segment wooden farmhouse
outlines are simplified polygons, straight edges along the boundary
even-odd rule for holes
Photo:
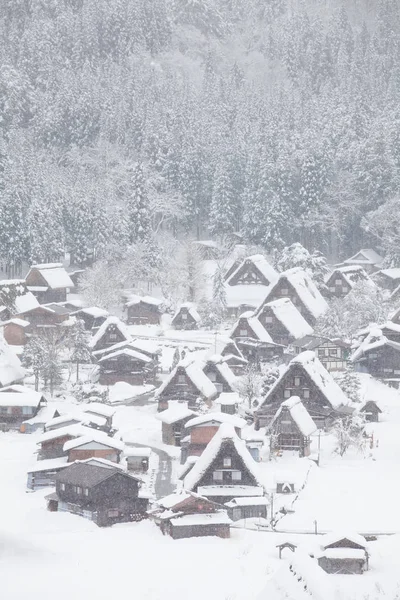
[[[184,490],[180,490],[164,498],[158,500],[155,508],[149,511],[149,516],[160,528],[163,533],[169,535],[174,539],[178,539],[194,537],[213,536],[224,538],[230,538],[230,527],[231,521],[227,515],[226,510],[221,509],[221,506],[210,500],[195,493]]]
[[[321,294],[307,273],[298,267],[283,272],[276,281],[272,283],[262,304],[257,311],[257,315],[261,313],[263,304],[267,304],[281,298],[289,298],[310,325],[314,326],[316,321],[328,308],[326,301]]]
[[[364,537],[354,533],[350,534],[333,533],[323,536],[321,546],[321,551],[317,556],[319,566],[326,572],[330,574],[363,574],[369,567],[369,556],[365,539]]]
[[[348,265],[357,266],[362,266],[369,274],[380,270],[381,265],[383,261],[383,257],[378,254],[377,252],[372,249],[362,249],[353,256],[343,261],[343,265],[337,265],[340,266],[344,266]]]
[[[56,304],[52,304],[46,305],[42,304],[25,312],[20,314],[19,317],[30,324],[30,328],[32,332],[36,332],[42,328],[57,327],[67,322],[70,315],[69,311],[63,306]]]
[[[264,304],[264,302],[255,314],[261,324],[270,336],[273,342],[287,346],[293,341],[313,333],[312,328],[289,298],[280,298],[280,299]]]
[[[221,393],[215,403],[220,405],[221,413],[233,415],[237,413],[239,405],[241,402],[241,398],[237,392],[226,392]]]
[[[92,337],[89,343],[89,346],[92,352],[103,350],[122,342],[126,342],[131,340],[131,336],[125,325],[117,316],[109,316],[102,324]]]
[[[159,325],[161,321],[161,318],[165,311],[165,302],[166,301],[149,296],[140,297],[138,296],[133,296],[125,305],[127,313],[127,320],[128,324],[137,325],[144,325],[148,324],[153,325]]]
[[[347,368],[351,352],[351,345],[346,341],[339,339],[331,339],[315,335],[309,335],[292,342],[291,347],[296,355],[306,351],[314,351],[325,368],[328,372],[345,370]]]
[[[337,268],[327,277],[326,281],[327,295],[332,298],[343,298],[352,290],[355,285],[361,282],[367,283],[372,287],[376,286],[362,266],[356,265],[348,265],[346,266]]]
[[[236,270],[232,272],[226,280],[227,284],[231,286],[242,285],[261,285],[268,286],[278,278],[278,274],[265,258],[263,255],[255,255],[246,258],[239,264]]]
[[[68,466],[67,457],[62,457],[60,458],[36,461],[35,466],[30,467],[27,473],[27,489],[34,490],[41,489],[45,487],[54,486],[56,475],[64,468]]]
[[[0,424],[4,424],[3,429],[9,427],[15,427],[20,428],[23,422],[36,416],[45,404],[44,396],[38,392],[32,391],[27,388],[22,394],[15,391],[4,391],[0,393]]]
[[[98,382],[102,385],[112,385],[118,382],[124,381],[132,385],[142,385],[147,382],[154,380],[157,370],[157,364],[152,361],[148,356],[132,348],[126,347],[106,354],[98,360],[100,370]]]
[[[363,413],[367,422],[378,422],[379,420],[379,416],[382,412],[381,410],[375,401],[371,400],[368,400],[363,406],[360,410],[361,413]]]
[[[184,436],[185,424],[195,416],[197,416],[195,412],[187,408],[187,406],[178,402],[169,402],[169,408],[159,413],[156,417],[162,424],[162,440],[165,444],[179,447],[181,444],[181,440]]]
[[[225,361],[228,365],[234,374],[238,376],[242,375],[248,365],[248,361],[244,357],[239,348],[234,340],[230,340],[230,341],[223,345],[220,351],[221,356],[225,359]]]
[[[221,256],[221,250],[219,246],[216,241],[210,240],[196,240],[192,241],[192,245],[198,253],[202,261],[203,260],[218,260]]]
[[[69,427],[73,425],[77,425],[82,424],[83,414],[69,414],[59,415],[55,417],[48,419],[44,426],[44,432],[52,431],[66,427]]]
[[[41,304],[46,304],[52,302],[65,302],[67,298],[67,292],[74,287],[73,282],[65,269],[61,263],[50,263],[48,264],[32,265],[25,279],[27,289],[33,293]]]
[[[23,346],[27,344],[30,338],[32,332],[32,328],[30,322],[26,320],[16,317],[2,323],[4,328],[3,333],[5,341],[10,345]]]
[[[222,504],[235,498],[264,496],[264,490],[259,478],[257,464],[251,456],[244,442],[240,439],[235,431],[234,426],[228,423],[223,423],[204,451],[184,478],[184,488],[197,493],[215,502]]]
[[[49,511],[55,511],[70,512],[88,518],[100,526],[109,526],[119,522],[137,521],[145,518],[149,500],[141,494],[140,487],[141,483],[139,479],[123,471],[116,466],[111,468],[108,464],[77,462],[61,470],[56,476],[56,492],[47,497]]]
[[[373,280],[381,287],[392,292],[399,288],[400,284],[400,268],[387,268],[379,271],[373,275]]]
[[[196,408],[196,402],[199,397],[210,406],[212,400],[218,396],[220,392],[230,392],[234,391],[236,383],[236,377],[222,357],[217,354],[205,361],[195,361],[189,357],[180,362],[163,383],[156,391],[155,396],[159,404],[159,411],[164,410],[168,407],[168,400],[177,400],[183,402],[187,402],[190,409]]]
[[[20,433],[24,433],[28,434],[38,432],[44,433],[46,423],[51,419],[58,417],[60,414],[57,409],[54,405],[42,405],[42,406],[39,410],[34,417],[28,418],[23,420],[21,424],[19,429]],[[42,395],[42,400],[43,404],[47,401],[45,399]]]
[[[195,305],[192,303],[186,303],[181,305],[173,317],[171,325],[178,330],[188,330],[197,329],[200,323],[201,319],[199,314],[196,309]]]
[[[106,321],[110,314],[105,310],[98,307],[88,307],[86,308],[81,308],[77,310],[71,312],[71,315],[76,317],[76,319],[82,320],[84,323],[85,330],[94,332]]]
[[[92,433],[70,440],[64,444],[63,451],[68,455],[68,462],[73,462],[77,460],[83,460],[91,458],[102,458],[119,464],[121,453],[125,447],[123,443],[108,436],[103,432],[96,432],[92,429]]]
[[[399,388],[400,384],[400,343],[389,339],[383,335],[382,330],[378,329],[373,329],[351,356],[351,360],[357,372],[361,372],[368,373],[374,377],[384,381],[393,387]]]
[[[113,417],[115,414],[115,408],[98,402],[89,402],[82,407],[82,412],[92,417],[101,418],[105,420],[104,429],[110,431],[113,429]]]
[[[185,427],[185,436],[181,441],[181,464],[184,464],[189,456],[200,456],[214,436],[218,433],[220,427],[223,423],[227,423],[233,427],[238,437],[241,437],[241,431],[246,424],[245,420],[236,415],[229,415],[224,413],[212,412],[196,416],[186,422]]]
[[[270,444],[271,452],[275,453],[285,451],[298,452],[300,457],[309,456],[310,452],[310,436],[318,429],[298,396],[293,396],[282,403],[275,416],[269,428],[270,436]]]
[[[149,462],[152,450],[148,447],[139,447],[135,448],[129,448],[124,450],[127,466],[128,471],[138,472],[142,473],[146,473],[149,468]]]
[[[283,346],[275,343],[269,334],[257,318],[253,313],[248,312],[241,315],[234,327],[231,333],[231,337],[236,343],[245,359],[252,364],[257,364],[270,361],[277,357],[281,358],[283,355]]]
[[[230,519],[235,522],[239,520],[252,518],[267,519],[268,513],[268,507],[270,503],[267,497],[260,496],[256,497],[246,497],[234,498],[228,502],[225,503]]]
[[[293,396],[298,396],[307,410],[315,424],[320,428],[326,427],[335,419],[341,416],[349,414],[353,411],[349,408],[349,400],[332,377],[326,370],[313,352],[308,351],[302,353],[290,361],[288,365],[269,390],[255,413],[256,428],[262,427],[270,423],[283,401],[287,400]]]
[[[39,445],[38,460],[44,460],[58,458],[69,455],[68,453],[64,448],[65,443],[69,441],[92,433],[91,429],[80,424],[74,424],[74,425],[58,428],[54,430],[47,431],[38,438],[37,444]]]

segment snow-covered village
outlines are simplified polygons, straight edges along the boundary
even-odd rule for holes
[[[120,600],[343,600],[400,600],[400,513],[399,509],[400,425],[400,1],[394,0],[2,0],[0,12],[0,600]]]

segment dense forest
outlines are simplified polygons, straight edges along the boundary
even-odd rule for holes
[[[398,259],[400,151],[400,2],[389,0],[1,0],[0,27],[0,255],[9,265],[21,260],[44,261],[58,258],[65,249],[72,251],[78,263],[84,262],[90,250],[105,257],[111,244],[122,249],[166,231],[178,236],[213,237],[239,231],[245,241],[272,251],[296,241],[336,259],[366,244],[379,248],[393,265]]]

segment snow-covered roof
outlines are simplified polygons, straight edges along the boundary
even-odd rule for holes
[[[308,437],[317,430],[317,427],[310,415],[298,396],[293,396],[282,403],[275,416],[272,422],[272,425],[280,415],[284,409],[288,410],[294,422],[295,422],[303,436]]]
[[[72,463],[67,463],[68,459],[65,455],[64,457],[62,457],[37,461],[32,467],[28,469],[27,473],[33,473],[45,471],[50,470],[55,470],[63,468],[70,465]]]
[[[37,424],[45,424],[55,413],[56,409],[54,405],[46,406],[41,407],[35,417],[23,421],[23,423],[32,425]]]
[[[371,249],[362,249],[351,257],[342,262],[346,264],[351,263],[362,264],[377,265],[383,263],[383,257],[378,254],[375,250]]]
[[[101,339],[106,332],[109,326],[112,325],[116,327],[120,332],[126,340],[130,340],[131,336],[127,328],[123,322],[119,318],[115,316],[109,316],[102,324],[97,331],[94,336],[90,339],[89,344],[89,348],[94,348]]]
[[[8,321],[1,323],[1,325],[14,324],[20,327],[21,327],[25,328],[30,326],[30,322],[16,317],[13,318],[8,320]]]
[[[47,430],[49,430],[55,427],[56,429],[61,427],[66,423],[74,422],[77,423],[81,423],[82,421],[83,415],[79,415],[74,413],[75,414],[67,414],[52,418],[45,422],[45,426]]]
[[[257,482],[259,482],[259,475],[257,465],[246,446],[245,442],[239,438],[234,429],[234,425],[228,422],[224,422],[209,443],[191,470],[186,476],[184,480],[184,487],[188,490],[192,490],[197,484],[219,452],[223,443],[228,441],[232,444],[248,470]],[[238,496],[243,495],[239,493],[233,495]],[[197,493],[201,493],[199,489]]]
[[[22,367],[19,359],[1,335],[0,338],[0,386],[7,386],[24,378],[25,374],[25,369]]]
[[[249,285],[243,284],[232,286],[225,282],[226,300],[227,307],[232,307],[249,306],[255,309],[264,300],[269,286],[259,284]]]
[[[90,403],[83,405],[81,409],[84,412],[91,413],[109,418],[115,414],[115,408],[98,402],[90,402]]]
[[[13,392],[5,392],[0,394],[0,406],[4,407],[8,406],[17,407],[37,407],[41,400],[42,396],[39,392],[31,391],[30,390],[22,394]]]
[[[264,488],[260,485],[258,486],[232,485],[218,485],[202,486],[198,487],[198,493],[208,498],[211,497],[231,497],[233,496],[238,497],[242,496],[245,497],[249,497],[264,496]],[[188,477],[190,475],[191,471],[187,476]]]
[[[237,405],[241,403],[241,399],[238,393],[236,392],[225,392],[221,393],[216,401],[217,404],[228,406]]]
[[[156,415],[157,419],[166,424],[172,424],[177,422],[181,420],[196,415],[193,411],[187,408],[186,404],[181,403],[177,402],[169,402],[169,408]]]
[[[264,497],[240,497],[234,498],[230,501],[223,505],[232,508],[239,506],[267,506],[271,503],[268,498],[263,496]]]
[[[322,555],[317,555],[319,558],[323,556],[329,559],[336,559],[343,560],[348,559],[365,560],[366,558],[365,550],[360,549],[346,548],[330,548],[323,551]]]
[[[287,366],[281,373],[279,378],[274,382],[260,406],[264,404],[269,396],[272,395],[277,387],[293,365],[301,365],[317,387],[324,395],[333,408],[337,408],[349,405],[349,400],[339,386],[332,377],[319,360],[314,352],[310,351],[306,351],[293,358]]]
[[[254,266],[270,284],[278,278],[278,274],[276,271],[263,255],[257,254],[244,258],[242,262],[238,266],[228,279],[227,284],[245,264],[249,262],[253,263]]]
[[[112,358],[120,356],[125,356],[136,359],[142,362],[146,363],[151,362],[151,358],[139,352],[134,350],[133,348],[126,347],[108,354],[99,359],[100,363],[107,361]]]
[[[171,519],[171,524],[175,527],[202,526],[201,525],[207,526],[208,525],[228,525],[232,523],[231,519],[227,515],[226,511],[220,511],[213,513],[207,513],[189,514],[177,517]]]
[[[94,306],[90,307],[81,308],[73,313],[74,314],[79,313],[83,313],[91,316],[95,318],[104,317],[108,317],[109,315],[108,311],[105,310],[101,308]]]
[[[110,460],[98,457],[91,457],[87,459],[73,461],[76,463],[83,463],[91,465],[115,470],[116,469],[122,471],[127,471],[123,464],[120,463],[118,464]]]
[[[100,432],[95,432],[91,431],[94,433],[89,433],[85,435],[71,440],[66,442],[63,447],[64,452],[81,447],[92,442],[121,451],[124,450],[124,443],[108,436],[104,433]]]
[[[48,264],[32,265],[26,279],[28,279],[30,271],[34,269],[38,270],[43,278],[51,289],[69,288],[73,288],[74,284],[67,272],[61,263]]]
[[[16,297],[14,302],[14,306],[16,314],[22,314],[35,308],[40,305],[37,299],[29,290],[28,292],[22,295]]]
[[[231,369],[223,356],[214,355],[211,357],[209,357],[208,362],[213,364],[225,382],[234,390],[237,385],[238,381],[236,376]]]
[[[334,531],[324,535],[321,539],[321,547],[325,548],[342,540],[346,539],[353,543],[362,547],[366,549],[367,545],[366,539],[362,536],[355,532],[349,531]]]
[[[377,328],[373,328],[359,346],[353,353],[350,358],[351,362],[355,362],[362,358],[363,355],[373,350],[386,346],[390,347],[400,352],[400,343],[395,341],[390,340],[385,336],[383,334],[381,329]],[[391,328],[395,331],[397,329]]]
[[[280,322],[295,339],[297,339],[313,333],[313,329],[312,328],[289,298],[280,298],[282,299],[275,300],[263,305],[258,313],[259,315],[263,308],[268,307],[272,310],[275,316]]]
[[[245,420],[238,416],[220,412],[210,412],[205,414],[197,416],[192,419],[185,424],[185,428],[190,429],[193,427],[195,427],[213,422],[220,423],[220,424],[227,423],[236,428],[242,429],[246,424]]]
[[[326,279],[326,283],[328,284],[330,280],[335,278],[335,276],[340,275],[343,277],[349,287],[352,288],[361,281],[370,286],[376,288],[376,285],[361,265],[349,265],[342,267],[338,267],[332,272],[329,275]]]
[[[134,295],[135,296],[131,296],[125,306],[129,307],[140,303],[140,302],[158,307],[162,306],[165,302],[165,301],[166,300],[157,298],[150,296],[142,296],[142,297]]]
[[[126,457],[150,457],[152,450],[151,448],[147,447],[132,448],[132,447],[128,448],[124,447],[124,453]]]
[[[180,313],[182,309],[187,309],[188,314],[189,314],[196,323],[200,322],[201,318],[197,310],[195,305],[192,303],[188,302],[180,305],[180,306],[176,312],[172,320],[172,324],[175,319]]]
[[[390,268],[388,269],[384,269],[378,272],[381,273],[390,279],[395,280],[399,280],[400,278],[400,268]]]
[[[77,424],[63,427],[43,433],[37,440],[37,444],[40,444],[66,436],[70,436],[76,438],[91,434],[93,430],[80,424]]]
[[[293,268],[281,273],[279,281],[284,277],[293,286],[302,302],[313,316],[316,319],[328,309],[328,304],[319,291],[314,283],[306,272],[300,268]],[[276,282],[272,288],[273,290],[278,282]]]
[[[298,364],[302,366],[314,383],[329,401],[333,408],[337,408],[341,406],[345,406],[349,404],[349,400],[342,390],[319,360],[314,352],[310,351],[306,351],[293,358],[289,364],[290,365]]]
[[[269,334],[258,319],[252,311],[247,311],[241,315],[240,315],[239,319],[235,324],[232,330],[232,335],[237,328],[240,322],[246,321],[248,325],[254,333],[256,339],[262,342],[269,343],[273,344],[274,342]]]

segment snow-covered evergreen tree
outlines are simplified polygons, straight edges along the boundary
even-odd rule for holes
[[[87,335],[85,329],[84,322],[78,318],[74,330],[72,334],[73,348],[71,356],[71,361],[76,364],[76,381],[79,382],[79,367],[81,363],[89,362],[90,358],[90,352],[87,339]]]

